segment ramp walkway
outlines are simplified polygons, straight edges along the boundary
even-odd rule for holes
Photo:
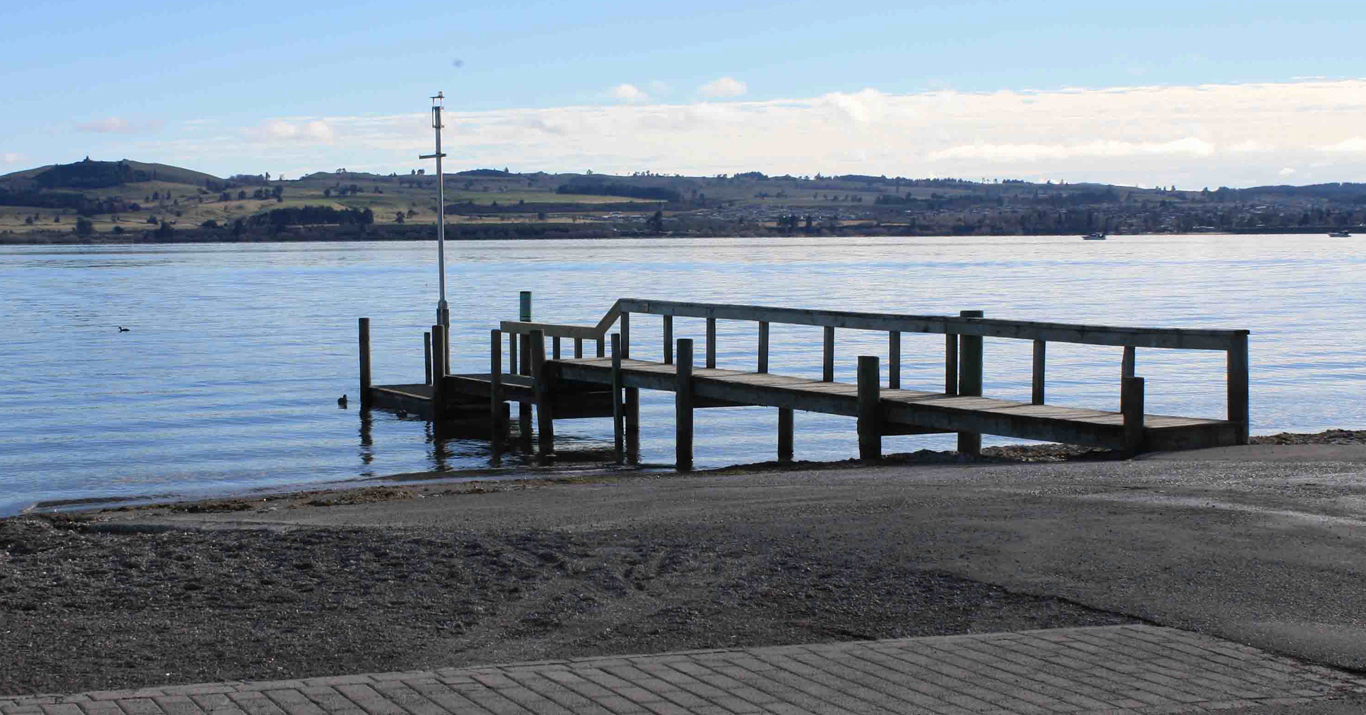
[[[1161,713],[1356,713],[1366,706],[1366,678],[1290,659],[1208,636],[1153,626],[1113,626],[974,635],[716,650],[540,662],[497,666],[335,676],[270,682],[228,682],[74,694],[0,698],[0,715],[673,715],[969,715],[987,713],[999,715],[1147,715]]]

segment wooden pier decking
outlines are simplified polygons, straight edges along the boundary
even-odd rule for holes
[[[524,296],[522,321],[504,321],[489,337],[490,372],[448,375],[444,333],[440,325],[429,335],[429,385],[369,386],[368,321],[362,318],[362,401],[367,406],[403,409],[437,419],[483,420],[496,444],[508,428],[507,403],[518,403],[523,449],[530,451],[532,405],[536,408],[540,459],[553,460],[554,420],[613,416],[617,459],[634,461],[638,454],[639,389],[675,392],[678,469],[692,468],[692,410],[711,407],[760,406],[778,408],[778,459],[791,460],[795,409],[857,418],[861,459],[880,457],[882,436],[957,432],[959,452],[977,454],[983,434],[1111,448],[1129,453],[1246,444],[1248,437],[1248,331],[1117,327],[987,319],[974,310],[955,316],[925,316],[620,299],[594,327],[531,323],[528,297]],[[1143,409],[1144,379],[1136,375],[1136,352],[1138,348],[1216,350],[1227,352],[1228,417],[1221,419],[1146,414]],[[1046,345],[1048,341],[1124,347],[1121,365],[1121,409],[1117,412],[1050,405],[1045,402]],[[1028,339],[1034,343],[1032,401],[1028,403],[982,396],[983,338]],[[768,372],[768,335],[772,322],[822,327],[823,377],[819,380]],[[906,389],[900,385],[902,333],[944,334],[944,389]],[[888,333],[888,381],[881,384],[879,357],[859,356],[856,384],[834,381],[836,329],[876,330]],[[717,320],[745,320],[758,322],[755,371],[716,368]],[[629,358],[632,313],[663,316],[663,361],[657,362]],[[706,319],[704,366],[693,368],[693,340],[672,340],[674,317]],[[561,340],[573,341],[574,358],[561,357]],[[583,357],[584,342],[595,343],[597,357]],[[503,371],[503,334],[507,339],[508,371]],[[605,349],[612,326],[610,355]]]

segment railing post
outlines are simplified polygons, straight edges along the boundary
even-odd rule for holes
[[[717,339],[716,336],[716,319],[712,317],[706,318],[706,367],[713,370],[716,366]]]
[[[598,338],[596,341],[596,357],[601,358],[605,356],[605,343],[604,338]]]
[[[758,326],[758,345],[757,368],[757,373],[767,373],[769,361],[769,340],[770,324],[766,321],[759,321]]]
[[[834,356],[835,328],[832,326],[824,326],[823,354],[823,373],[822,380],[826,382],[834,382]]]
[[[1046,345],[1046,340],[1033,340],[1032,405],[1045,405]]]
[[[889,376],[888,385],[889,389],[896,390],[900,390],[901,346],[901,331],[889,331]]]
[[[445,371],[442,367],[445,363],[445,347],[447,343],[446,338],[445,327],[438,324],[431,327],[433,358],[432,409],[431,420],[435,422],[441,420],[444,414],[444,403],[443,386]]]
[[[639,388],[625,388],[624,393],[624,421],[626,460],[633,464],[638,463],[639,453]],[[622,360],[630,359],[630,312],[622,312],[620,316],[620,355]]]
[[[612,390],[613,410],[614,456],[616,464],[624,464],[623,404],[622,397],[623,382],[621,367],[621,343],[619,333],[613,333],[611,337],[612,349]]]
[[[1250,437],[1249,380],[1250,371],[1247,333],[1241,331],[1231,340],[1227,355],[1227,419],[1237,425],[1237,437],[1236,444],[1245,445],[1249,443]]]
[[[530,403],[518,402],[519,445],[523,454],[529,454],[533,451],[532,428],[532,407]],[[514,338],[520,345],[520,360],[515,352],[511,366],[513,373],[525,376],[531,376],[531,336],[527,334],[520,334]],[[519,321],[524,322],[532,322],[532,293],[528,291],[519,291]]]
[[[875,356],[859,356],[857,367],[857,387],[858,409],[857,425],[860,459],[865,460],[881,459],[880,387],[879,359]]]
[[[432,363],[431,336],[430,332],[424,332],[424,339],[425,376],[425,383],[430,386],[433,382],[432,375]]]
[[[557,336],[552,337],[553,351],[553,360],[561,360],[561,338]]]
[[[945,395],[954,396],[958,394],[959,335],[952,333],[945,333]]]
[[[983,371],[983,337],[976,335],[960,335],[959,364],[958,376],[959,380],[957,395],[962,396],[978,396],[982,395]],[[964,455],[979,456],[981,448],[981,434],[973,432],[958,432],[958,452]],[[960,312],[960,318],[983,318],[983,311],[973,310]]]
[[[533,390],[536,396],[538,447],[537,451],[538,463],[543,466],[550,463],[554,448],[553,412],[551,405],[551,384],[545,366],[545,350],[544,333],[540,330],[533,330],[530,335],[533,382]]]
[[[583,356],[583,338],[575,338],[574,345],[574,355],[575,359],[581,359]]]
[[[501,346],[502,334],[500,330],[494,329],[490,331],[491,340],[490,361],[490,417],[492,460],[495,465],[501,463],[501,453],[503,434],[502,415],[503,411],[502,388],[502,351]]]
[[[359,400],[362,410],[368,409],[371,399],[371,371],[369,318],[359,318],[358,323],[359,349],[359,373],[360,391]]]
[[[662,316],[663,350],[664,364],[673,364],[674,358],[673,327],[673,316],[669,315]]]
[[[794,453],[794,410],[787,408],[780,408],[778,412],[778,461],[784,463],[793,461]]]
[[[1122,368],[1122,378],[1134,377],[1136,374],[1136,348],[1133,346],[1125,346],[1123,351]]]
[[[690,338],[677,340],[676,391],[676,469],[682,472],[691,471],[693,467],[694,424],[693,417],[693,381],[692,377],[693,357],[693,342]]]
[[[1142,448],[1144,424],[1144,379],[1140,377],[1125,377],[1122,381],[1121,406],[1124,434],[1124,451],[1127,456],[1132,456],[1138,453]]]

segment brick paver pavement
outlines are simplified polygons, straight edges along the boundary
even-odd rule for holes
[[[1366,678],[1277,656],[1249,647],[1181,630],[1144,626],[1115,626],[976,635],[688,652],[263,682],[234,682],[62,695],[0,697],[0,715],[524,715],[528,713],[570,715],[725,715],[749,713],[843,715],[930,713],[935,715],[1088,713],[1127,714],[1212,712],[1248,706],[1316,703],[1366,692]]]

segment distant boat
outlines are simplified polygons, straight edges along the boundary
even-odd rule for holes
[[[1084,236],[1083,237],[1084,240],[1106,240],[1107,237],[1105,233],[1101,232],[1094,232]]]
[[[1340,231],[1336,231],[1329,234],[1330,237],[1345,238],[1350,238],[1351,236],[1350,232],[1344,230]]]

